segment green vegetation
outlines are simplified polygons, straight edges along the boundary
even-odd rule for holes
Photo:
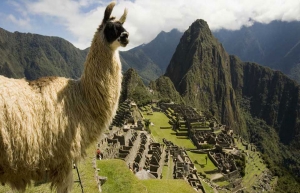
[[[195,193],[195,190],[184,180],[179,180],[175,179],[171,180],[162,180],[153,179],[149,180],[143,180],[142,183],[147,187],[148,193]]]
[[[216,182],[214,183],[222,187],[223,186],[225,186],[231,184],[227,181],[218,181],[220,182]]]
[[[0,74],[8,77],[17,78],[21,78],[25,77],[29,80],[36,79],[45,76],[60,76],[69,77],[77,79],[81,76],[83,69],[83,65],[87,54],[87,50],[80,50],[72,45],[71,43],[61,38],[55,37],[43,36],[35,34],[21,33],[17,32],[13,33],[0,29],[0,37],[1,41],[0,50]]]
[[[134,69],[131,68],[124,74],[122,84],[122,89],[120,98],[120,102],[122,102],[126,100],[126,99],[130,99],[136,102],[138,106],[143,106],[151,102],[151,98],[152,100],[150,93],[145,86],[141,79],[137,73]]]
[[[192,188],[186,181],[182,180],[172,180],[168,179],[164,180],[158,180],[154,179],[150,180],[140,180],[129,170],[124,161],[120,160],[100,160],[102,161],[97,161],[97,165],[100,169],[99,174],[101,176],[106,176],[107,180],[102,187],[103,193],[156,193],[160,192],[169,193],[193,193],[195,192]]]
[[[154,90],[154,97],[158,99],[161,99],[162,102],[168,102],[172,101],[179,104],[182,103],[184,103],[182,98],[178,92],[176,90],[173,83],[172,82],[169,77],[162,76],[157,79],[158,80],[152,81],[150,82],[149,87]],[[169,112],[172,113],[172,111]]]
[[[150,119],[144,119],[145,130],[149,133],[151,133],[151,129],[150,131],[149,127],[151,123]]]
[[[204,189],[206,193],[215,193],[215,190],[214,192],[213,188],[210,187],[207,183],[202,180],[201,179],[201,184],[202,184]]]
[[[272,172],[275,175],[279,177],[277,182],[278,186],[276,186],[276,192],[297,192],[300,188],[300,183],[296,180],[300,181],[293,176],[284,164],[285,163],[293,163],[293,165],[289,165],[290,168],[297,167],[299,168],[300,161],[297,157],[297,152],[290,151],[287,147],[280,143],[278,136],[273,128],[269,126],[262,120],[254,118],[249,118],[249,116],[245,116],[247,121],[248,128],[250,139],[258,148],[262,153],[262,157],[265,162],[267,166]],[[294,185],[287,185],[292,184]]]
[[[189,151],[187,151],[187,153],[189,157],[194,164],[198,172],[199,173],[206,176],[208,178],[210,178],[210,174],[205,173],[208,171],[212,171],[217,169],[217,168],[209,158],[207,155],[207,154],[198,153],[194,153]],[[207,164],[206,162],[207,159]]]
[[[105,183],[102,187],[102,189],[103,193],[145,193],[148,191],[147,190],[140,180],[137,179],[134,175],[128,168],[128,167],[124,161],[120,160],[115,160],[109,159],[111,160],[103,160],[97,161],[97,167],[100,168],[99,175],[99,176],[103,176],[107,177],[107,181]]]
[[[195,147],[191,141],[185,136],[176,136],[176,132],[174,130],[170,129],[160,129],[160,127],[170,127],[172,126],[168,123],[169,119],[166,116],[166,115],[161,112],[153,112],[153,115],[148,115],[144,113],[144,118],[149,119],[151,119],[151,122],[155,125],[150,126],[151,133],[156,141],[160,143],[163,143],[163,138],[167,138],[166,139],[171,141],[177,145],[189,149],[194,149]]]

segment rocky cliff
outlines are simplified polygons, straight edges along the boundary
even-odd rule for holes
[[[238,106],[235,93],[231,83],[232,82],[230,74],[231,70],[230,59],[229,55],[225,51],[221,44],[214,38],[206,22],[202,20],[196,20],[183,35],[167,69],[165,75],[170,78],[181,95],[187,104],[202,110],[208,110],[223,123],[233,127],[237,130],[240,130],[240,127],[243,123],[239,115],[239,106]]]

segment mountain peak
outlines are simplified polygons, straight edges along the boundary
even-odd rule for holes
[[[192,40],[194,40],[198,38],[200,36],[212,36],[212,34],[208,25],[207,22],[201,19],[197,19],[197,20],[192,23],[192,24],[186,32],[187,33],[191,34],[192,38]]]
[[[197,19],[197,20],[193,22],[191,26],[193,26],[197,25],[202,27],[206,27],[209,28],[207,22],[205,20],[201,19]]]

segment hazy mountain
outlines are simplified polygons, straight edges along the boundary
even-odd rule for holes
[[[25,77],[30,80],[45,76],[62,76],[74,78],[79,78],[83,69],[83,65],[87,54],[87,50],[80,50],[67,41],[61,38],[37,35],[38,34],[22,33],[16,32],[12,33],[0,28],[0,74],[8,77],[17,78]]]
[[[142,78],[145,83],[149,83],[152,80],[156,79],[164,73],[166,68],[169,63],[171,58],[182,35],[182,33],[175,29],[171,30],[173,31],[167,32],[162,31],[162,32],[158,34],[156,38],[147,44],[144,44],[125,52],[120,52],[121,60],[123,67],[124,72],[129,68],[134,68],[139,74]]]
[[[166,71],[165,76],[169,77],[177,90],[183,98],[186,104],[197,108],[201,110],[208,110],[223,123],[233,128],[236,132],[249,139],[249,141],[255,143],[263,154],[268,166],[275,174],[279,176],[277,191],[282,192],[295,192],[300,187],[299,183],[295,181],[295,176],[300,176],[298,169],[300,165],[299,158],[300,154],[299,150],[300,146],[300,88],[297,83],[278,71],[274,71],[269,68],[261,66],[255,63],[243,62],[236,57],[228,55],[223,47],[212,34],[206,22],[202,20],[196,20],[183,35],[179,43],[168,67]],[[288,173],[292,171],[294,178]],[[286,184],[292,185],[287,187]]]
[[[262,65],[270,67],[273,69],[279,70],[296,80],[300,83],[300,21],[288,22],[274,21],[268,24],[255,23],[249,27],[244,27],[237,31],[223,30],[213,33],[223,45],[228,53],[239,56],[244,61],[256,62]]]

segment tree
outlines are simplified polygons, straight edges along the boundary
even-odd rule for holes
[[[150,123],[151,125],[150,119],[144,119],[144,124],[147,132],[150,133],[150,128],[149,130]]]

